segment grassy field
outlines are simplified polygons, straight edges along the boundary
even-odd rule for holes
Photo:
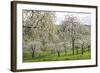
[[[65,55],[65,53],[63,52],[60,53],[60,56],[57,55],[57,52],[56,54],[52,54],[48,52],[45,52],[41,53],[37,56],[33,58],[32,58],[30,53],[23,53],[23,62],[37,62],[50,61],[62,61],[67,60],[65,61],[70,60],[80,60],[91,59],[91,52],[89,51],[85,51],[87,52],[84,52],[83,56],[81,53],[73,55],[69,53],[70,54]]]

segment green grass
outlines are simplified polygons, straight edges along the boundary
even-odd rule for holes
[[[48,52],[44,52],[39,54],[35,57],[33,58],[31,57],[31,53],[23,53],[23,62],[37,62],[50,61],[62,61],[67,60],[65,61],[70,60],[80,60],[91,59],[91,52],[89,51],[85,51],[87,52],[84,52],[83,56],[80,52],[77,56],[77,54],[73,55],[70,53],[67,55],[66,56],[64,52],[61,52],[59,57],[57,54],[56,52],[56,54],[52,54]]]

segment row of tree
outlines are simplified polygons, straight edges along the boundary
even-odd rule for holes
[[[49,51],[52,53],[57,53],[59,57],[60,56],[60,52],[63,51],[65,52],[65,55],[67,55],[69,49],[73,50],[72,51],[72,55],[74,55],[76,50],[77,55],[78,53],[79,55],[79,51],[81,48],[81,52],[83,55],[85,48],[89,48],[87,49],[90,50],[90,25],[85,25],[80,21],[78,17],[71,15],[65,15],[64,19],[60,24],[56,24],[56,12],[41,11],[33,10],[23,10],[23,46],[24,52],[28,52],[32,53],[32,58],[36,57],[35,56],[35,54],[42,52]]]

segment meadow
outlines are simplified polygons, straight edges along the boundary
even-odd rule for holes
[[[66,55],[65,52],[61,52],[59,57],[57,53],[55,54],[52,53],[52,54],[49,52],[45,52],[41,53],[35,57],[33,58],[31,57],[31,53],[24,53],[23,56],[23,62],[38,62],[51,61],[63,61],[76,60],[84,60],[91,59],[91,52],[89,51],[85,51],[82,55],[81,51],[77,54],[76,52],[73,56],[71,52],[68,52]]]

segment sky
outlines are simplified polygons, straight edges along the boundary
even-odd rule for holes
[[[80,21],[86,25],[91,25],[91,14],[89,13],[82,13],[70,12],[56,12],[56,23],[59,24],[64,20],[65,15],[72,15],[77,16],[80,20]]]

